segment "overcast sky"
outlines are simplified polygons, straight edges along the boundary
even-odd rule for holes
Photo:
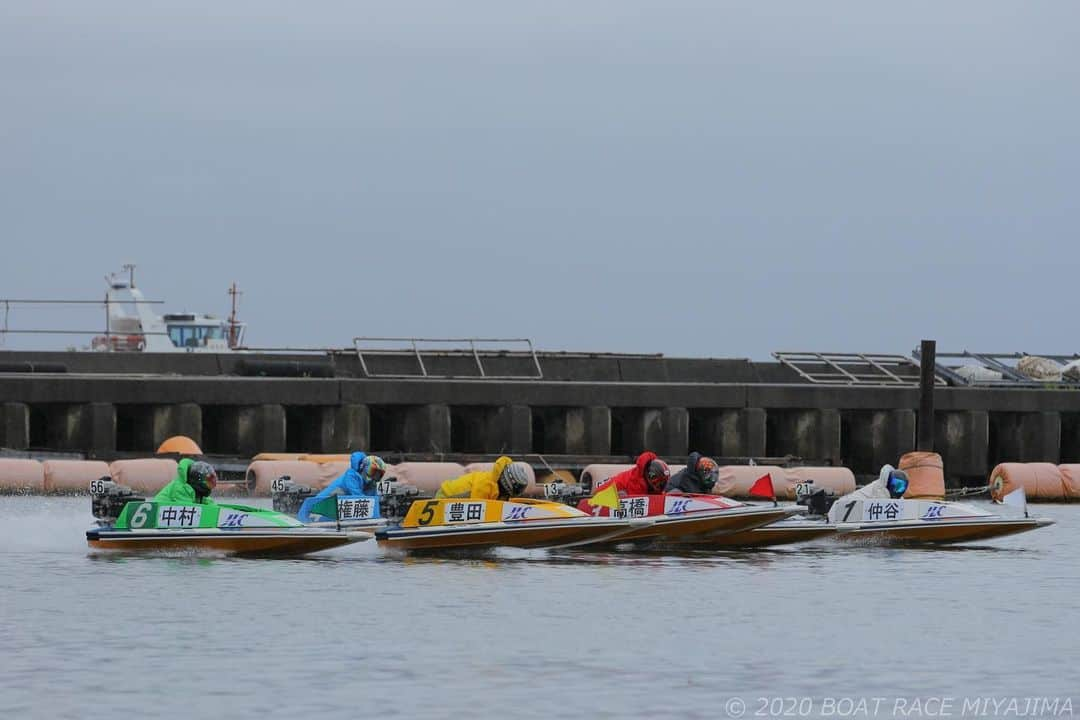
[[[1080,2],[763,2],[588,0],[395,2],[149,2],[0,0],[0,297],[100,298],[104,273],[136,261],[143,290],[172,309],[226,313],[226,286],[239,282],[250,345],[348,345],[353,335],[529,336],[542,348],[765,359],[775,350],[910,352],[922,338],[937,338],[940,350],[1080,352],[1076,329],[1080,144]],[[54,328],[102,324],[71,312],[51,315]],[[9,327],[37,324],[42,315],[13,307]]]

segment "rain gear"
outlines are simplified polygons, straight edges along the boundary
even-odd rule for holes
[[[630,495],[637,495],[660,494],[651,490],[645,478],[645,472],[650,462],[657,459],[657,455],[649,450],[639,455],[635,462],[634,467],[615,475],[594,489],[594,494],[611,484],[615,484],[616,488],[621,494]]]
[[[665,488],[665,493],[678,492],[689,494],[708,494],[712,492],[712,486],[706,486],[705,480],[698,468],[698,464],[703,456],[699,453],[693,452],[689,455],[686,467],[671,477]]]
[[[377,497],[377,484],[367,477],[368,462],[366,453],[359,451],[351,453],[349,468],[342,474],[317,494],[306,499],[302,504],[297,514],[297,518],[302,522],[312,522],[311,509],[317,501],[336,495]]]
[[[843,496],[835,501],[829,511],[828,516],[830,522],[840,522],[842,509],[848,502],[858,500],[883,500],[892,499],[887,483],[890,476],[895,470],[891,465],[884,465],[881,470],[878,479]]]
[[[442,483],[435,497],[439,499],[445,498],[494,499],[508,499],[500,496],[499,478],[504,469],[512,463],[511,457],[501,456],[496,460],[492,469],[470,473]]]
[[[153,497],[153,502],[165,504],[190,505],[198,504],[211,505],[215,504],[211,498],[205,496],[200,503],[197,499],[194,488],[187,481],[188,468],[195,462],[187,457],[179,461],[177,468],[177,476]]]

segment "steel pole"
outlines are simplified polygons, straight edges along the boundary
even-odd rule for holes
[[[920,398],[917,427],[917,447],[919,451],[933,452],[935,428],[934,415],[934,400],[936,356],[936,340],[922,340],[920,351]]]

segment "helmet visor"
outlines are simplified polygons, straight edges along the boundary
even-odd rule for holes
[[[665,486],[670,476],[670,472],[668,466],[663,461],[657,460],[652,460],[646,468],[645,478],[648,485],[655,490],[660,490]]]
[[[902,497],[907,490],[909,485],[908,479],[904,476],[896,474],[891,474],[886,485],[889,492],[892,497],[897,498]]]

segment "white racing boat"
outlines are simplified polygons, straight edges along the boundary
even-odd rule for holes
[[[830,511],[829,522],[835,526],[838,540],[864,540],[874,542],[919,543],[952,543],[979,540],[1020,533],[1051,525],[1055,521],[1044,517],[1011,517],[969,504],[931,500],[889,499],[858,499],[836,502]]]
[[[891,496],[887,488],[887,473],[893,469],[887,465],[878,479],[866,486],[833,502],[828,509],[827,522],[836,528],[836,536],[839,540],[915,544],[941,544],[974,541],[1020,533],[1051,525],[1054,521],[1046,517],[1033,518],[1028,515],[1026,503],[1021,494],[1017,507],[1005,512],[995,511],[1000,505],[986,509],[967,503],[927,499],[907,499]]]

